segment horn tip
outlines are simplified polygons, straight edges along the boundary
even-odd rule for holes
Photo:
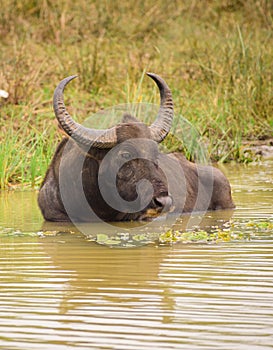
[[[66,82],[67,83],[74,79],[78,77],[78,75],[72,75],[70,76],[69,76],[63,79],[62,82]]]
[[[164,85],[168,86],[167,85],[163,79],[158,75],[154,73],[148,72],[146,72],[146,75],[153,79],[156,83],[157,85],[161,84],[159,85]]]
[[[59,84],[55,90],[54,97],[56,93],[60,91],[63,91],[66,86],[69,82],[79,76],[75,75],[72,75],[70,76],[69,76],[63,79]]]
[[[65,80],[70,81],[78,77],[78,75],[73,75],[69,76],[70,77],[65,78]]]

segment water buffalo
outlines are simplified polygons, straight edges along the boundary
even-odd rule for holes
[[[133,116],[126,114],[118,125],[105,130],[100,130],[88,128],[75,122],[66,110],[63,98],[63,91],[65,87],[75,76],[68,77],[61,81],[54,93],[53,103],[55,115],[63,132],[67,135],[59,144],[39,191],[38,202],[44,218],[49,221],[69,221],[88,222],[97,220],[110,221],[147,220],[164,212],[172,210],[180,212],[204,211],[209,210],[234,208],[229,182],[219,169],[209,166],[199,166],[187,160],[182,154],[174,153],[166,155],[159,152],[158,145],[169,133],[173,118],[173,103],[171,91],[165,81],[157,75],[152,73],[147,73],[155,82],[159,88],[161,101],[157,119],[149,126],[139,121]]]

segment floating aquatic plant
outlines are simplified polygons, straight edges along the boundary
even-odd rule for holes
[[[214,243],[236,241],[244,241],[264,238],[265,237],[271,237],[273,240],[273,222],[269,219],[267,222],[266,220],[260,221],[254,221],[254,220],[243,222],[237,221],[233,221],[229,222],[229,227],[222,228],[214,227],[210,230],[206,231],[198,228],[195,230],[187,231],[173,230],[171,229],[160,235],[159,236],[159,242],[162,244],[171,244],[179,242],[184,243]]]
[[[123,248],[132,248],[150,244],[157,245],[170,245],[178,243],[189,244],[194,244],[198,243],[207,244],[243,241],[250,241],[266,239],[273,239],[273,218],[259,220],[232,220],[221,227],[213,226],[206,229],[197,228],[189,230],[170,229],[162,233],[150,232],[131,233],[128,231],[109,234],[101,232],[87,237],[87,241],[93,242],[110,247]],[[30,231],[23,231],[9,227],[0,227],[0,238],[9,237],[36,237],[43,238],[65,234],[71,234],[80,233],[73,231],[47,230],[34,232]]]

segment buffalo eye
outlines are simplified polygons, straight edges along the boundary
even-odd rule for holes
[[[127,161],[131,159],[132,157],[131,153],[126,151],[122,151],[124,152],[120,152],[122,153],[120,154],[123,159],[127,160]]]

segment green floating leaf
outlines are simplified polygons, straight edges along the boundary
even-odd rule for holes
[[[190,231],[182,232],[178,230],[168,230],[168,231],[164,233],[159,236],[159,242],[162,243],[171,243],[182,242],[186,243],[197,242],[205,242],[209,240],[209,234],[205,231],[201,230],[197,231]]]
[[[108,235],[104,234],[97,234],[96,241],[101,244],[105,242],[109,239]]]
[[[147,238],[147,234],[137,234],[135,235],[131,238],[135,241],[141,241],[139,242],[143,241],[150,240],[148,236]]]

